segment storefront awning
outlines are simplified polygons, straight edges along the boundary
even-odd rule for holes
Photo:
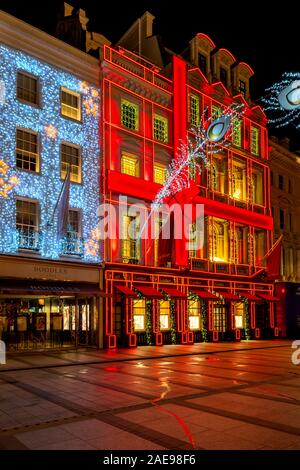
[[[255,295],[248,293],[241,292],[240,295],[245,298],[249,301],[253,301],[257,302],[261,301],[261,299]]]
[[[7,280],[1,281],[0,288],[0,295],[19,295],[42,296],[68,296],[97,297],[107,297],[108,295],[104,293],[104,291],[100,290],[96,284],[90,284],[67,282],[47,283],[31,281],[26,280],[21,282],[16,280]]]
[[[269,294],[266,294],[258,293],[259,297],[263,300],[265,300],[271,302],[279,302],[282,300],[278,298]]]
[[[133,290],[126,286],[121,285],[117,285],[116,288],[116,289],[124,294],[128,297],[135,297],[136,299],[137,295],[136,292],[133,291]]]
[[[224,291],[218,291],[218,294],[222,296],[226,301],[240,301],[241,303],[241,299],[236,295],[230,292]]]
[[[175,288],[161,287],[161,290],[171,297],[174,298],[183,299],[187,298],[187,295],[183,293]]]
[[[192,289],[191,293],[195,294],[201,298],[201,299],[206,300],[218,300],[218,297],[211,293],[212,292],[202,290]]]
[[[163,294],[162,294],[157,290],[154,288],[150,286],[141,285],[137,285],[135,286],[134,286],[144,297],[149,298],[163,298]]]

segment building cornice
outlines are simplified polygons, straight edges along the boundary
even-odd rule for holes
[[[0,10],[0,43],[29,54],[51,65],[73,74],[82,80],[95,84],[99,84],[99,61],[95,58],[32,26]]]

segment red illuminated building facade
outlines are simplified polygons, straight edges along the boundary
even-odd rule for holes
[[[167,168],[173,158],[180,143],[193,136],[192,128],[197,127],[204,112],[206,118],[216,117],[233,102],[244,104],[244,113],[234,124],[231,144],[208,156],[210,165],[201,172],[190,172],[190,177],[197,186],[198,192],[189,203],[204,204],[205,222],[205,241],[202,250],[187,251],[185,239],[174,241],[170,261],[161,261],[159,240],[133,240],[126,236],[129,224],[139,225],[138,217],[123,215],[120,220],[123,239],[104,240],[105,277],[104,286],[110,296],[105,299],[104,344],[110,348],[117,346],[155,345],[209,341],[235,340],[279,336],[280,332],[276,323],[276,298],[273,294],[274,286],[261,262],[272,246],[273,221],[270,204],[270,173],[268,159],[268,139],[266,115],[259,106],[251,104],[249,93],[249,80],[253,74],[251,66],[239,61],[226,49],[218,49],[210,38],[200,33],[191,41],[188,49],[180,56],[164,48],[159,37],[153,35],[152,28],[153,16],[146,12],[125,34],[115,47],[104,46],[101,68],[103,115],[101,126],[103,151],[103,188],[104,202],[114,204],[119,212],[119,196],[126,196],[128,205],[147,204],[149,212],[151,203],[164,182]]]

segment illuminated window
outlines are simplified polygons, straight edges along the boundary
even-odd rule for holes
[[[262,169],[255,166],[254,168],[253,166],[252,179],[252,202],[255,204],[262,205],[264,204],[263,191],[263,171]]]
[[[23,72],[17,72],[17,98],[27,103],[37,105],[39,104],[38,81],[39,80],[35,77]]]
[[[190,123],[193,127],[194,126],[198,127],[200,118],[200,107],[199,100],[198,96],[194,95],[195,94],[190,94],[189,99],[190,97]]]
[[[154,225],[155,234],[154,232],[155,237],[153,241],[154,243],[154,262],[155,266],[158,266],[159,262],[159,244],[160,232],[162,228],[163,224],[163,220],[162,217],[160,217],[155,219],[155,227]]]
[[[61,114],[66,117],[79,121],[81,120],[81,99],[80,94],[72,91],[65,88],[61,88]]]
[[[196,236],[197,238],[196,228],[196,224],[195,222],[189,225],[189,242],[191,245],[195,245],[197,243]],[[189,256],[190,258],[194,258],[197,257],[197,249],[193,248],[194,249],[189,249]]]
[[[188,300],[188,306],[189,326],[190,330],[199,330],[201,327],[200,303],[200,301],[198,300]]]
[[[244,327],[244,305],[242,302],[234,305],[235,321],[235,328],[239,328],[240,329]]]
[[[121,158],[121,172],[125,174],[137,177],[139,176],[139,163],[137,158],[126,154],[123,154]]]
[[[162,185],[165,183],[167,170],[165,166],[163,165],[155,164],[154,167],[154,182]]]
[[[239,80],[239,92],[243,95],[241,96],[246,97],[246,82],[242,80]]]
[[[38,140],[38,135],[35,133],[27,130],[17,129],[16,138],[16,164],[17,168],[34,172],[38,172],[39,170]]]
[[[123,220],[122,247],[122,256],[123,262],[129,263],[133,263],[138,262],[140,257],[139,248],[139,243],[137,239],[136,240],[139,229],[139,223],[137,217],[123,216]]]
[[[146,305],[146,301],[143,299],[138,299],[140,300],[135,300],[133,303],[133,317],[134,331],[136,332],[145,330],[145,321]]]
[[[170,301],[167,300],[163,300],[159,302],[159,313],[160,329],[162,330],[166,330],[170,328]]]
[[[248,247],[247,244],[247,227],[237,226],[235,230],[234,239],[234,255],[235,263],[240,264],[246,264],[247,262]]]
[[[81,254],[82,249],[81,248],[80,237],[81,231],[80,216],[81,214],[80,210],[74,209],[69,209],[68,213],[67,232],[65,237],[61,240],[62,246],[62,253],[67,254],[77,255]]]
[[[19,199],[17,199],[16,204],[16,226],[18,233],[18,242],[19,248],[31,249],[35,250],[38,249],[38,242],[39,238],[38,227],[38,203],[34,201]]]
[[[255,232],[254,255],[255,265],[259,265],[261,259],[265,256],[266,252],[266,233],[264,230],[256,229]]]
[[[233,121],[232,128],[232,139],[233,145],[235,145],[237,147],[241,147],[241,137],[242,121],[238,119],[234,119]]]
[[[126,100],[122,99],[121,104],[121,119],[122,125],[129,129],[134,130],[139,130],[139,110],[138,105],[132,103]]]
[[[67,144],[63,143],[61,146],[61,179],[65,179],[67,172],[68,168],[70,168],[70,181],[78,183],[81,183],[81,166],[80,151],[79,147],[75,146],[71,144]]]
[[[218,156],[214,156],[212,164],[210,167],[211,189],[218,192],[223,194],[227,193],[228,189],[227,165],[226,157],[225,159],[223,155]]]
[[[214,321],[214,330],[216,330],[223,333],[226,332],[227,327],[226,329],[227,324],[226,319],[226,309],[225,305],[219,304],[214,304],[214,313],[213,317]]]
[[[251,153],[255,155],[259,155],[259,130],[257,127],[251,126]]]
[[[232,197],[238,200],[245,201],[247,197],[246,176],[246,163],[242,161],[236,159],[233,163],[232,186]]]
[[[212,120],[214,120],[218,118],[222,113],[222,109],[219,107],[215,105],[212,105]]]
[[[161,142],[167,143],[168,141],[168,120],[166,117],[159,115],[155,114],[154,117],[153,127],[154,135],[154,139],[155,139]]]
[[[226,220],[220,219],[212,218],[210,225],[209,223],[210,244],[211,250],[210,257],[211,261],[222,262],[228,262],[229,241],[228,238],[228,224]]]

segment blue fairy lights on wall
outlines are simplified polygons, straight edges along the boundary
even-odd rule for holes
[[[53,223],[49,224],[63,183],[61,177],[60,148],[62,141],[80,146],[82,183],[71,183],[70,196],[70,208],[81,210],[81,235],[84,241],[90,239],[90,234],[97,223],[97,210],[100,194],[100,174],[99,123],[100,97],[97,88],[60,69],[54,67],[28,55],[5,46],[0,45],[0,77],[2,88],[5,87],[5,98],[0,101],[1,122],[0,127],[0,158],[14,171],[19,183],[9,197],[0,200],[0,253],[18,253],[18,234],[16,228],[16,197],[21,197],[36,200],[39,204],[39,228],[41,240],[39,253],[43,258],[58,259],[61,253],[61,244],[57,237],[57,213],[53,219]],[[40,173],[25,171],[16,168],[16,128],[28,129],[39,134],[39,145]],[[40,106],[32,106],[17,99],[17,71],[24,71],[39,78]],[[61,116],[60,101],[61,86],[82,95],[82,110],[81,123]],[[81,260],[88,262],[101,262],[100,251],[95,249],[93,253],[85,249]]]

